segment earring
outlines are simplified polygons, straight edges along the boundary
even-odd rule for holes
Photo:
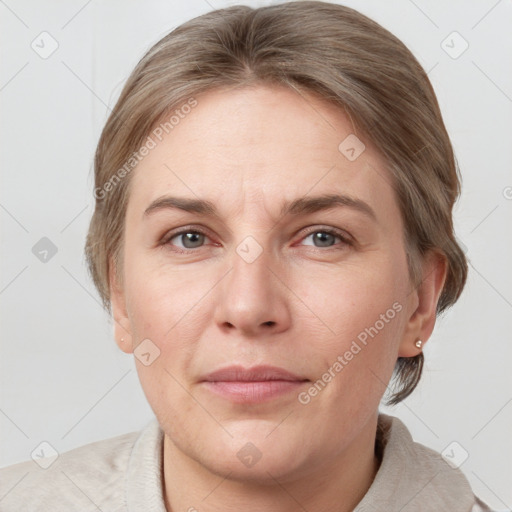
[[[421,348],[422,346],[422,342],[421,340],[417,340],[415,343],[415,345],[417,348]]]
[[[120,341],[122,343],[124,343],[124,338],[121,338]]]

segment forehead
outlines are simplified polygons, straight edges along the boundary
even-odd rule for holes
[[[382,159],[369,141],[356,130],[343,110],[311,94],[300,93],[289,88],[260,86],[242,89],[211,91],[196,97],[197,105],[186,114],[176,118],[172,126],[165,125],[149,134],[155,145],[133,171],[130,204],[143,208],[160,196],[168,194],[207,199],[225,208],[238,206],[237,213],[247,203],[264,202],[268,209],[274,207],[277,213],[283,202],[308,194],[341,193],[359,198],[379,208],[396,208],[390,175]]]

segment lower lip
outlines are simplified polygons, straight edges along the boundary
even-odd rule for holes
[[[208,381],[204,382],[210,391],[236,403],[259,403],[273,399],[292,392],[297,392],[298,388],[305,384],[307,381],[266,380],[268,381]]]

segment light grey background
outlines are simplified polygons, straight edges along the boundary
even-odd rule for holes
[[[28,459],[33,449],[44,439],[61,452],[82,444],[142,428],[153,416],[140,388],[132,359],[118,350],[113,340],[111,324],[102,309],[84,264],[83,247],[92,207],[92,157],[99,134],[127,76],[147,48],[183,21],[216,8],[237,3],[208,0],[179,1],[34,1],[0,0],[1,67],[0,85],[1,119],[1,170],[0,209],[2,262],[0,282],[1,320],[0,398],[1,466]],[[425,350],[426,370],[418,390],[399,407],[381,409],[404,420],[415,439],[441,452],[455,440],[457,455],[469,454],[462,467],[477,494],[496,509],[512,509],[512,393],[510,364],[512,360],[512,237],[512,157],[510,146],[512,131],[512,4],[510,0],[446,1],[403,0],[395,1],[345,1],[382,24],[407,44],[428,72],[436,91],[463,175],[463,193],[455,214],[458,237],[468,249],[470,269],[468,285],[459,303],[442,318]],[[59,251],[45,263],[39,260],[31,250],[42,237],[48,237]],[[51,50],[52,38],[59,46],[47,59],[36,53]],[[244,2],[254,6],[271,3]]]

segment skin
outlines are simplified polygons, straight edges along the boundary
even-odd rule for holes
[[[423,282],[415,289],[410,283],[403,237],[403,222],[385,163],[369,141],[356,132],[345,113],[311,94],[300,94],[288,88],[261,86],[228,91],[211,91],[197,97],[198,105],[139,164],[133,175],[126,217],[122,279],[111,272],[112,309],[116,323],[116,339],[122,350],[130,354],[146,338],[156,345],[161,353],[148,367],[135,359],[141,384],[163,430],[165,500],[168,511],[266,510],[295,512],[299,507],[316,511],[351,511],[366,493],[378,469],[374,446],[379,404],[398,357],[411,357],[419,353],[415,340],[428,340],[435,324],[435,308],[446,276],[445,260],[431,253],[423,262]],[[295,392],[258,404],[236,404],[212,393],[199,380],[207,373],[233,363],[248,367],[263,364],[276,365],[310,380],[300,391],[308,390],[348,349],[360,333],[374,324],[396,302],[403,307],[308,404],[300,403]],[[354,208],[343,206],[307,214],[279,216],[283,201],[327,193],[344,194],[365,201],[375,213],[375,220]],[[167,208],[143,214],[150,204],[164,195],[208,199],[218,208],[219,218]],[[367,147],[355,161],[349,161],[337,148],[350,133],[356,133]],[[235,251],[247,236],[253,236],[263,251],[250,264]],[[236,454],[249,441],[263,456],[252,468],[242,464]],[[338,228],[352,243],[325,234],[323,245],[313,238],[327,228]],[[206,235],[190,242],[185,235],[172,236],[179,228],[203,229]]]

